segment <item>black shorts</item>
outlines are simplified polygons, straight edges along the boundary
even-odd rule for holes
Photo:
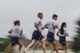
[[[35,39],[36,41],[39,40],[43,39],[43,37],[41,33],[35,30],[32,35],[32,40]]]
[[[18,41],[18,37],[16,37],[12,36],[11,39],[11,44],[12,46],[19,43]]]
[[[47,37],[47,41],[51,41],[49,42],[55,41],[54,37],[54,33],[52,32],[48,32]]]
[[[60,36],[59,39],[60,44],[62,45],[66,45],[66,37],[64,36]]]

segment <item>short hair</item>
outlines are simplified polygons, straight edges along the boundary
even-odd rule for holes
[[[54,15],[51,17],[55,18],[53,17],[58,17],[58,15],[57,14],[53,14]]]
[[[20,20],[16,20],[15,22],[14,20],[14,25],[18,25],[16,24],[20,23]]]
[[[39,12],[38,15],[38,17],[42,14],[44,13]]]

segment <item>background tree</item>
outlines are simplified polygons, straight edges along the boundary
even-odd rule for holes
[[[77,27],[76,28],[76,34],[74,38],[74,40],[72,44],[72,50],[76,53],[80,53],[80,17],[76,22]]]

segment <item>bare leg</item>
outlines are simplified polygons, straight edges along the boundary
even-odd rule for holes
[[[33,39],[31,43],[27,46],[27,53],[28,53],[28,50],[32,47],[33,47],[36,42],[37,41]]]
[[[67,46],[65,46],[67,45],[63,46],[65,53],[67,53]]]
[[[67,53],[67,49],[66,45],[61,45],[61,47],[58,47],[57,50],[64,50],[65,53]]]
[[[4,50],[4,53],[8,53],[11,52],[11,51],[13,47],[12,45],[11,47],[11,42],[8,47]]]
[[[59,53],[56,47],[56,44],[54,40],[52,43],[53,47],[57,53]]]
[[[41,45],[43,49],[44,53],[46,53],[45,41],[46,40],[41,39],[43,40],[40,40]]]
[[[64,47],[62,45],[59,47],[57,47],[57,50],[64,50]]]
[[[64,48],[62,47],[57,47],[57,50],[64,50]]]
[[[19,44],[19,53],[21,53],[21,49],[23,44],[22,43],[19,39],[18,46]]]

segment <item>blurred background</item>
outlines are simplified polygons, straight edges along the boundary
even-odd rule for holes
[[[20,20],[21,22],[21,26],[24,32],[24,35],[25,39],[30,41],[32,36],[32,33],[34,29],[34,25],[33,25],[37,18],[37,14],[38,12],[42,12],[44,16],[43,23],[44,24],[50,20],[51,20],[53,14],[57,14],[58,16],[58,23],[60,27],[61,23],[65,21],[66,23],[67,21],[67,27],[69,35],[69,37],[67,37],[68,46],[69,45],[70,45],[72,41],[73,43],[73,37],[75,37],[75,27],[77,27],[76,23],[75,23],[78,18],[80,18],[79,15],[80,17],[80,5],[79,7],[80,3],[80,0],[0,0],[0,49],[2,52],[3,48],[4,48],[9,44],[10,40],[11,39],[7,37],[9,36],[7,32],[13,27],[13,21],[16,20]],[[47,30],[45,30],[44,29],[43,34],[45,37],[46,39]],[[58,40],[58,38],[59,37],[55,36],[55,39]]]

